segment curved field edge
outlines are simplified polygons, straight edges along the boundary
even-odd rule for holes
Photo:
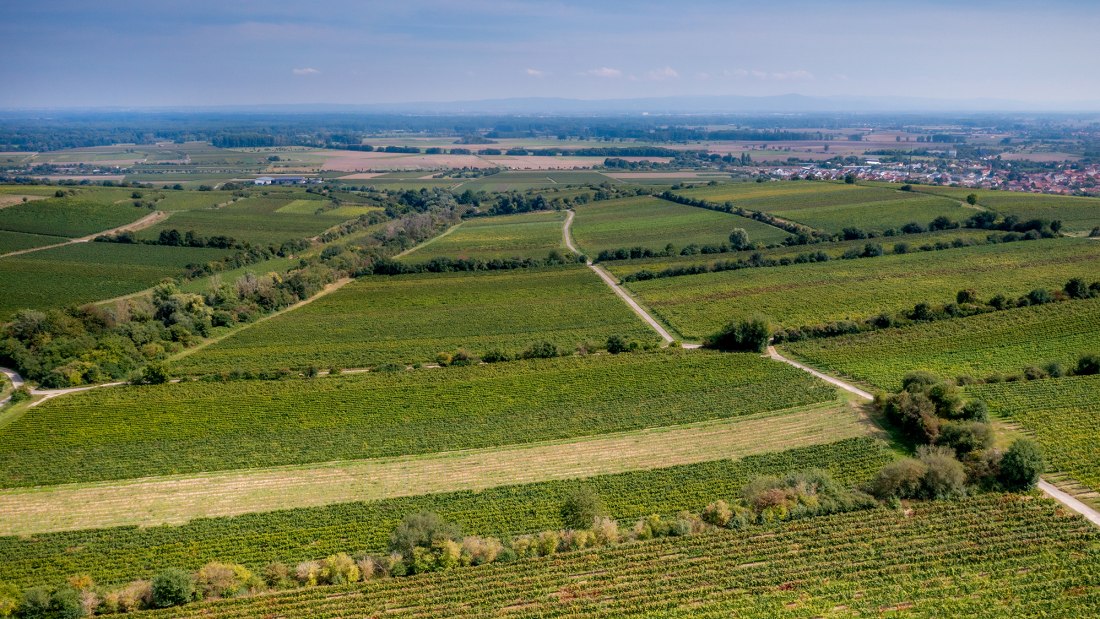
[[[1054,361],[1071,368],[1080,354],[1098,351],[1097,326],[1100,322],[1100,298],[1020,308],[834,338],[806,340],[784,344],[781,349],[817,367],[884,389],[896,389],[906,373],[917,370],[926,370],[950,379],[965,375],[980,379],[999,373],[1018,373],[1025,367]]]
[[[246,513],[464,490],[480,490],[496,486],[602,475],[724,459],[731,459],[842,440],[878,432],[861,410],[839,402],[737,418],[589,437],[578,440],[544,442],[529,445],[398,458],[145,479],[124,482],[69,485],[0,491],[0,535],[16,535],[111,526],[181,524],[195,518],[239,515]]]
[[[612,334],[651,343],[656,338],[595,274],[582,266],[567,267],[483,273],[454,273],[364,277],[315,303],[235,334],[175,363],[172,371],[182,374],[199,374],[235,370],[305,369],[309,366],[355,368],[372,367],[387,363],[409,364],[433,362],[437,354],[465,348],[477,356],[496,348],[514,356],[535,342],[547,340],[569,353],[585,342],[601,347]]]
[[[916,617],[1092,616],[1100,612],[1100,536],[1079,518],[1064,514],[1053,502],[1026,496],[987,495],[948,503],[917,504],[908,511],[884,509],[813,518],[740,532],[719,531],[680,538],[664,538],[507,563],[346,586],[296,590],[269,595],[198,604],[140,616],[213,617],[421,616],[478,617],[504,615],[519,617],[712,617],[843,616],[900,615]]]
[[[562,527],[561,504],[578,486],[574,479],[519,485],[500,486],[479,491],[464,491],[195,520],[180,526],[126,527],[0,537],[0,580],[24,586],[59,583],[72,574],[89,573],[99,584],[118,583],[151,575],[168,566],[195,569],[212,560],[239,562],[257,569],[272,561],[296,562],[340,552],[385,552],[391,530],[405,515],[423,510],[435,511],[461,525],[467,534],[504,536]],[[657,469],[596,476],[585,480],[604,500],[613,517],[626,521],[653,513],[672,514],[684,509],[697,510],[717,499],[738,497],[744,484],[755,476],[818,468],[830,473],[841,483],[855,485],[866,481],[895,456],[883,443],[868,436],[820,445],[750,456],[737,461],[719,460]]]
[[[126,386],[93,390],[50,400],[0,430],[0,481],[6,487],[29,486],[419,454],[510,445],[728,418],[835,400],[835,389],[795,369],[753,354],[671,351],[617,355],[592,355],[421,371],[381,372],[309,379],[270,381],[190,382],[150,386]]]

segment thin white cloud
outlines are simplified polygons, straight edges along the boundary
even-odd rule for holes
[[[537,69],[531,68],[527,68],[525,71],[526,75],[533,77],[540,78],[545,76],[547,72]]]
[[[649,71],[646,75],[647,79],[657,81],[679,78],[679,73],[670,67],[666,66],[666,67]]]
[[[594,77],[607,78],[618,78],[622,76],[622,70],[606,67],[600,67],[602,68],[593,69],[583,72],[582,75]]]
[[[315,75],[321,72],[319,70],[311,67],[305,67],[303,68],[293,68],[292,73],[297,76],[302,76]]]

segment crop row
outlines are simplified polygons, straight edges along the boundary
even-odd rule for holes
[[[312,237],[349,218],[327,212],[319,214],[305,214],[276,212],[294,200],[293,194],[266,197],[262,196],[247,198],[216,209],[202,209],[173,212],[168,219],[137,234],[139,239],[157,239],[161,231],[176,229],[182,234],[192,230],[200,237],[227,236],[239,242],[249,242],[255,244],[279,244],[286,241]]]
[[[562,236],[562,224],[566,215],[561,210],[469,219],[451,233],[422,246],[405,257],[405,261],[422,262],[435,257],[464,258],[490,260],[496,258],[503,259],[517,257],[544,258],[550,252],[556,250],[564,252]]]
[[[562,527],[560,506],[576,487],[576,481],[551,481],[474,491],[463,491],[197,520],[178,526],[108,528],[0,538],[0,580],[27,586],[41,583],[54,584],[72,574],[87,573],[104,585],[148,576],[168,566],[195,569],[210,560],[235,561],[257,569],[271,561],[295,562],[347,551],[384,552],[390,531],[407,514],[430,509],[459,524],[467,534],[506,536]],[[715,499],[736,497],[744,484],[755,476],[815,468],[827,470],[842,484],[853,485],[867,481],[892,457],[884,446],[871,438],[855,438],[838,442],[743,458],[592,477],[586,480],[603,498],[613,516],[628,521],[653,513],[672,514],[683,509],[698,510]]]
[[[712,333],[731,319],[762,313],[785,327],[867,318],[882,312],[895,312],[921,302],[948,302],[962,289],[974,289],[984,297],[1001,293],[1014,297],[1038,288],[1060,288],[1071,276],[1092,280],[1100,269],[1100,243],[1083,239],[1046,239],[1022,243],[998,244],[879,257],[872,260],[846,260],[793,265],[779,269],[749,269],[629,283],[630,289],[685,337],[700,337]]]
[[[176,372],[198,374],[236,369],[265,370],[284,367],[302,369],[309,366],[370,367],[386,363],[410,364],[435,360],[436,353],[464,348],[479,356],[495,348],[509,354],[521,352],[534,342],[546,340],[569,352],[584,341],[602,344],[613,334],[644,341],[656,341],[656,337],[591,270],[579,267],[540,270],[467,274],[426,274],[395,277],[370,277],[361,279],[302,308],[247,329],[177,362]]]
[[[968,388],[970,394],[987,402],[992,412],[1015,421],[1032,434],[1041,445],[1051,466],[1100,493],[1100,376],[1093,375],[1024,382],[978,385]]]
[[[261,616],[330,618],[373,616],[409,616],[483,617],[505,613],[519,617],[687,617],[864,616],[895,612],[921,617],[1090,616],[1100,612],[1100,558],[1097,532],[1078,517],[1064,515],[1051,501],[1011,495],[987,495],[954,503],[917,504],[910,512],[885,509],[806,519],[751,532],[720,532],[631,543],[597,552],[586,551],[341,587],[302,589],[266,596],[205,603],[143,615],[151,616],[239,618]]]
[[[817,366],[890,390],[898,388],[904,375],[915,370],[926,370],[950,379],[965,376],[981,379],[995,373],[1018,372],[1025,367],[1054,361],[1071,368],[1081,354],[1098,351],[1096,324],[1100,323],[1100,298],[1019,308],[967,317],[827,339],[807,340],[785,344],[785,349]]]
[[[1025,221],[1031,219],[1062,220],[1066,230],[1087,231],[1100,224],[1100,199],[1085,197],[1051,195],[1006,191],[993,191],[968,188],[955,188],[913,185],[914,191],[947,196],[960,200],[971,194],[976,194],[978,204],[998,212],[1005,216],[1014,215]]]
[[[496,446],[725,418],[832,400],[834,389],[794,369],[751,354],[660,352],[565,358],[419,371],[383,372],[322,378],[267,381],[198,382],[99,389],[49,401],[0,431],[0,478],[5,486],[24,486],[411,454]]]

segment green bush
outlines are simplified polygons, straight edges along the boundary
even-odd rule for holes
[[[721,350],[734,351],[762,352],[766,349],[771,338],[772,330],[767,320],[761,317],[754,317],[749,319],[729,323],[718,332],[704,339],[703,347]]]
[[[19,607],[22,596],[19,588],[12,584],[0,582],[0,618],[4,618],[13,616]]]
[[[609,516],[608,509],[602,500],[592,487],[587,484],[583,484],[566,498],[561,509],[562,521],[567,528],[580,529],[591,527],[596,518]]]
[[[927,471],[927,466],[919,460],[912,458],[906,458],[890,463],[882,468],[876,478],[871,482],[870,491],[876,497],[882,500],[893,498],[913,498],[919,496],[922,486],[922,481]]]
[[[524,359],[554,358],[560,356],[560,352],[556,345],[548,341],[534,343],[523,352],[522,357]]]
[[[946,499],[959,497],[965,495],[967,478],[963,465],[956,459],[952,450],[946,447],[925,445],[918,448],[918,458],[927,469],[921,481],[921,497],[929,499]]]
[[[1042,452],[1037,443],[1028,439],[1019,439],[1014,442],[1004,454],[1001,460],[999,480],[1003,488],[1010,491],[1020,491],[1033,488],[1037,483],[1040,476],[1045,470],[1045,461]]]
[[[952,448],[958,457],[962,457],[971,452],[985,450],[991,446],[994,438],[992,427],[987,423],[972,421],[953,421],[942,425],[941,431],[936,443]]]
[[[1091,375],[1100,374],[1100,355],[1096,354],[1085,354],[1078,359],[1075,370],[1075,375]]]
[[[195,595],[195,584],[191,574],[183,570],[175,568],[169,568],[156,575],[152,581],[152,603],[155,608],[165,608],[184,604],[191,601]]]
[[[406,516],[393,532],[390,541],[390,550],[400,553],[407,562],[412,562],[414,558],[414,549],[419,548],[431,548],[433,544],[447,540],[457,540],[461,538],[461,531],[458,525],[448,522],[436,513],[423,511]]]

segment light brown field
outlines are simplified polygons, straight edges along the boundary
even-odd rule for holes
[[[0,208],[19,204],[25,201],[31,201],[45,199],[47,196],[21,195],[0,194]]]
[[[30,534],[38,532],[127,525],[178,524],[196,518],[463,490],[474,490],[503,485],[574,478],[732,458],[830,442],[877,432],[861,410],[840,401],[735,419],[603,435],[577,440],[544,442],[527,445],[396,458],[338,462],[322,464],[26,489],[0,490],[0,535]]]

